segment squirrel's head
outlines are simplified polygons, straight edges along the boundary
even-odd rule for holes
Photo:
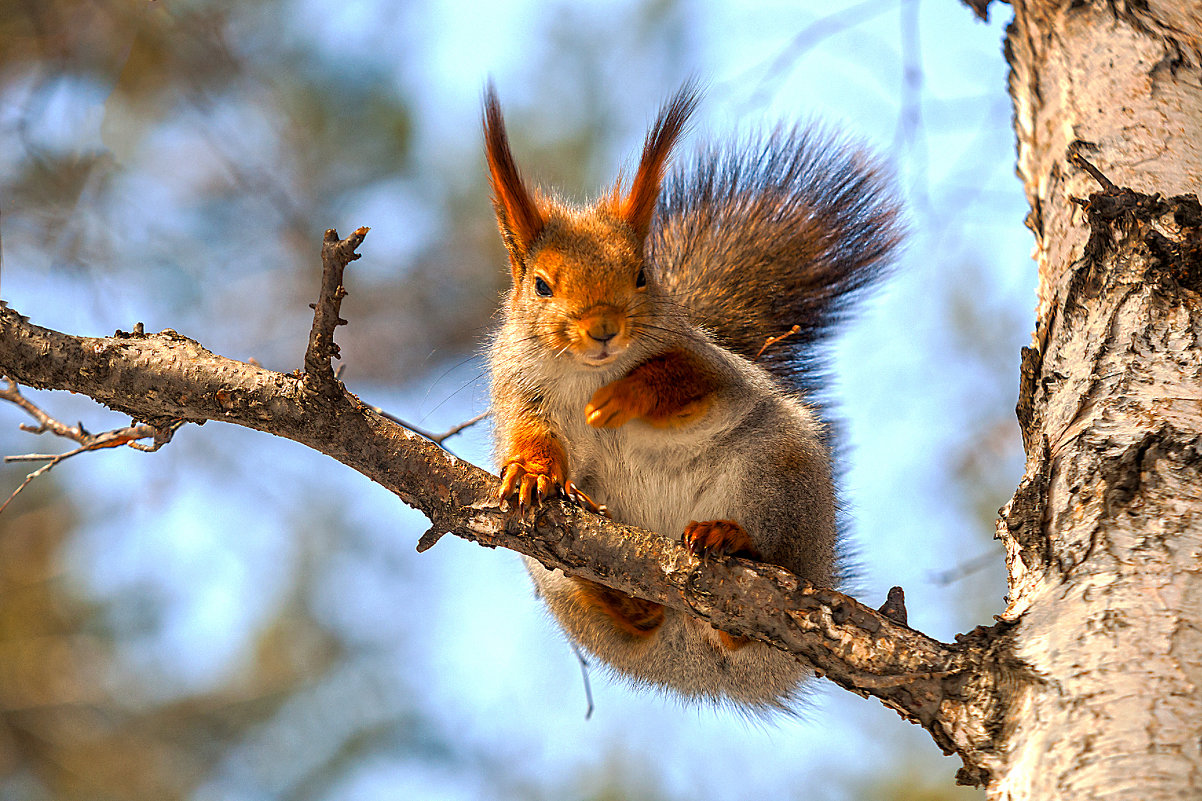
[[[513,279],[512,312],[519,314],[535,335],[558,354],[567,354],[586,366],[600,366],[614,361],[636,338],[654,336],[653,299],[656,289],[645,265],[645,249],[667,159],[699,97],[693,86],[685,85],[662,109],[647,135],[639,165],[628,190],[619,179],[612,192],[588,209],[574,209],[528,190],[518,171],[509,148],[505,127],[494,87],[486,87],[484,106],[484,136],[498,225],[508,253]]]

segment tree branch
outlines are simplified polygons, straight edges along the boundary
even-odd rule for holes
[[[22,423],[19,429],[34,434],[49,433],[78,442],[80,447],[58,454],[28,454],[4,457],[4,462],[29,461],[45,461],[45,464],[31,472],[0,506],[0,514],[4,511],[15,497],[33,481],[61,462],[80,453],[125,445],[148,452],[154,452],[171,440],[181,421],[160,427],[144,423],[136,424],[94,435],[86,431],[80,423],[74,426],[69,426],[54,418],[20,394],[18,384],[10,378],[6,378],[8,386],[0,391],[0,399],[9,401],[20,407],[38,421],[37,427]],[[152,437],[153,441],[150,445],[140,444],[138,440]]]
[[[781,567],[738,559],[697,559],[676,541],[592,514],[557,499],[522,517],[499,509],[495,497],[496,478],[388,419],[344,389],[329,372],[315,393],[306,384],[328,369],[334,343],[322,344],[338,315],[319,300],[305,375],[286,375],[218,356],[172,330],[94,338],[68,335],[36,326],[0,301],[0,372],[33,387],[74,391],[152,425],[219,420],[292,439],[336,459],[383,486],[430,518],[431,528],[418,545],[423,551],[448,532],[489,547],[504,547],[635,596],[684,610],[732,634],[749,636],[800,656],[837,684],[860,695],[874,697],[928,730],[941,749],[963,757],[962,781],[980,784],[994,762],[998,719],[1023,670],[1008,655],[1006,624],[978,629],[950,644],[940,643],[837,591],[811,587]],[[364,228],[340,244],[361,241]]]
[[[348,322],[340,317],[341,300],[348,294],[343,284],[343,274],[347,265],[361,256],[355,251],[367,234],[368,227],[361,227],[345,240],[340,240],[335,229],[326,229],[321,252],[323,265],[321,289],[317,303],[309,305],[315,313],[305,358],[305,383],[330,398],[339,392],[338,379],[332,367],[331,360],[340,356],[339,349],[333,338],[335,327]]]
[[[445,448],[444,444],[446,440],[479,423],[491,415],[491,410],[486,410],[465,421],[458,424],[440,434],[428,431],[416,425],[410,423],[396,416],[377,406],[372,408],[373,411],[413,432],[418,434]]]

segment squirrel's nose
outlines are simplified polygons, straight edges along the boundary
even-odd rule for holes
[[[581,321],[580,327],[587,338],[604,346],[618,334],[620,327],[618,323],[611,314],[597,314]]]

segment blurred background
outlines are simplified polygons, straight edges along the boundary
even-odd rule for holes
[[[992,521],[1022,473],[1014,412],[1020,347],[1027,342],[1035,278],[1013,153],[1000,18],[986,26],[956,2],[771,2],[639,0],[600,3],[420,0],[0,0],[0,297],[38,324],[78,334],[173,327],[219,353],[287,372],[302,365],[324,229],[373,228],[349,274],[339,339],[349,389],[428,431],[441,431],[487,408],[480,351],[508,273],[488,200],[479,130],[480,90],[491,74],[505,104],[516,154],[527,175],[585,199],[633,160],[659,102],[691,75],[709,87],[691,140],[814,116],[847,128],[879,149],[897,173],[913,232],[903,264],[835,346],[832,394],[846,423],[845,491],[860,561],[859,597],[877,606],[893,583],[905,586],[912,625],[945,641],[1003,609],[1004,568]],[[597,710],[588,721],[579,663],[537,605],[517,556],[447,538],[423,556],[413,550],[426,521],[356,473],[289,442],[215,423],[183,428],[160,453],[104,452],[73,458],[30,485],[0,517],[0,800],[521,799],[973,799],[979,794],[952,785],[958,760],[940,756],[927,735],[879,705],[819,681],[799,718],[752,722],[727,711],[692,708],[591,675]],[[128,423],[82,397],[26,391],[59,419],[98,431]],[[0,454],[68,450],[69,443],[19,432],[22,411],[0,405]],[[454,453],[491,468],[486,423],[446,442]],[[7,497],[31,468],[26,462],[0,470],[0,497]]]

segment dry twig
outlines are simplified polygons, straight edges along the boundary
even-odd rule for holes
[[[425,430],[402,419],[378,407],[372,407],[373,411],[405,428],[426,438],[445,448],[444,442],[451,437],[480,422],[490,416],[492,410],[487,410],[455,426],[440,434],[436,434]]]
[[[322,280],[318,301],[310,306],[315,312],[305,359],[305,385],[328,397],[335,397],[339,392],[338,380],[333,370],[331,360],[339,357],[339,349],[332,339],[336,326],[348,324],[339,316],[341,301],[348,294],[343,284],[343,273],[347,265],[361,256],[355,252],[370,229],[361,226],[346,239],[340,241],[336,229],[329,229],[325,232],[322,249]]]
[[[0,391],[0,399],[10,401],[23,409],[37,421],[39,425],[20,424],[19,429],[35,434],[50,433],[79,443],[79,447],[60,454],[35,454],[12,455],[4,457],[4,462],[33,461],[46,461],[44,465],[31,472],[0,506],[0,514],[4,511],[12,500],[35,479],[44,474],[61,462],[80,453],[125,445],[146,452],[156,451],[170,440],[183,421],[174,421],[167,426],[161,427],[145,423],[139,423],[93,435],[86,430],[81,423],[69,426],[54,418],[20,393],[18,384],[10,378],[6,378],[8,386]],[[152,444],[146,445],[137,441],[152,437]]]
[[[872,696],[927,729],[941,749],[961,753],[971,777],[983,777],[994,763],[997,715],[1004,705],[1003,693],[1025,675],[1009,654],[1007,624],[974,630],[951,644],[941,643],[837,591],[810,586],[778,566],[731,558],[702,560],[689,553],[678,541],[609,520],[556,498],[527,516],[501,510],[496,500],[497,477],[452,456],[434,442],[385,418],[339,385],[324,358],[332,352],[337,311],[315,314],[315,345],[306,356],[307,373],[286,375],[215,355],[196,342],[171,331],[139,336],[79,337],[41,328],[0,302],[0,371],[25,385],[81,392],[138,420],[219,420],[286,437],[335,458],[386,488],[427,516],[432,526],[419,542],[419,550],[449,532],[489,547],[507,547],[556,568],[640,598],[680,609],[734,635],[751,637],[794,654],[849,691]]]
[[[801,327],[795,323],[786,333],[773,337],[768,337],[752,361],[756,363],[766,350],[782,341],[788,337],[798,333]]]

